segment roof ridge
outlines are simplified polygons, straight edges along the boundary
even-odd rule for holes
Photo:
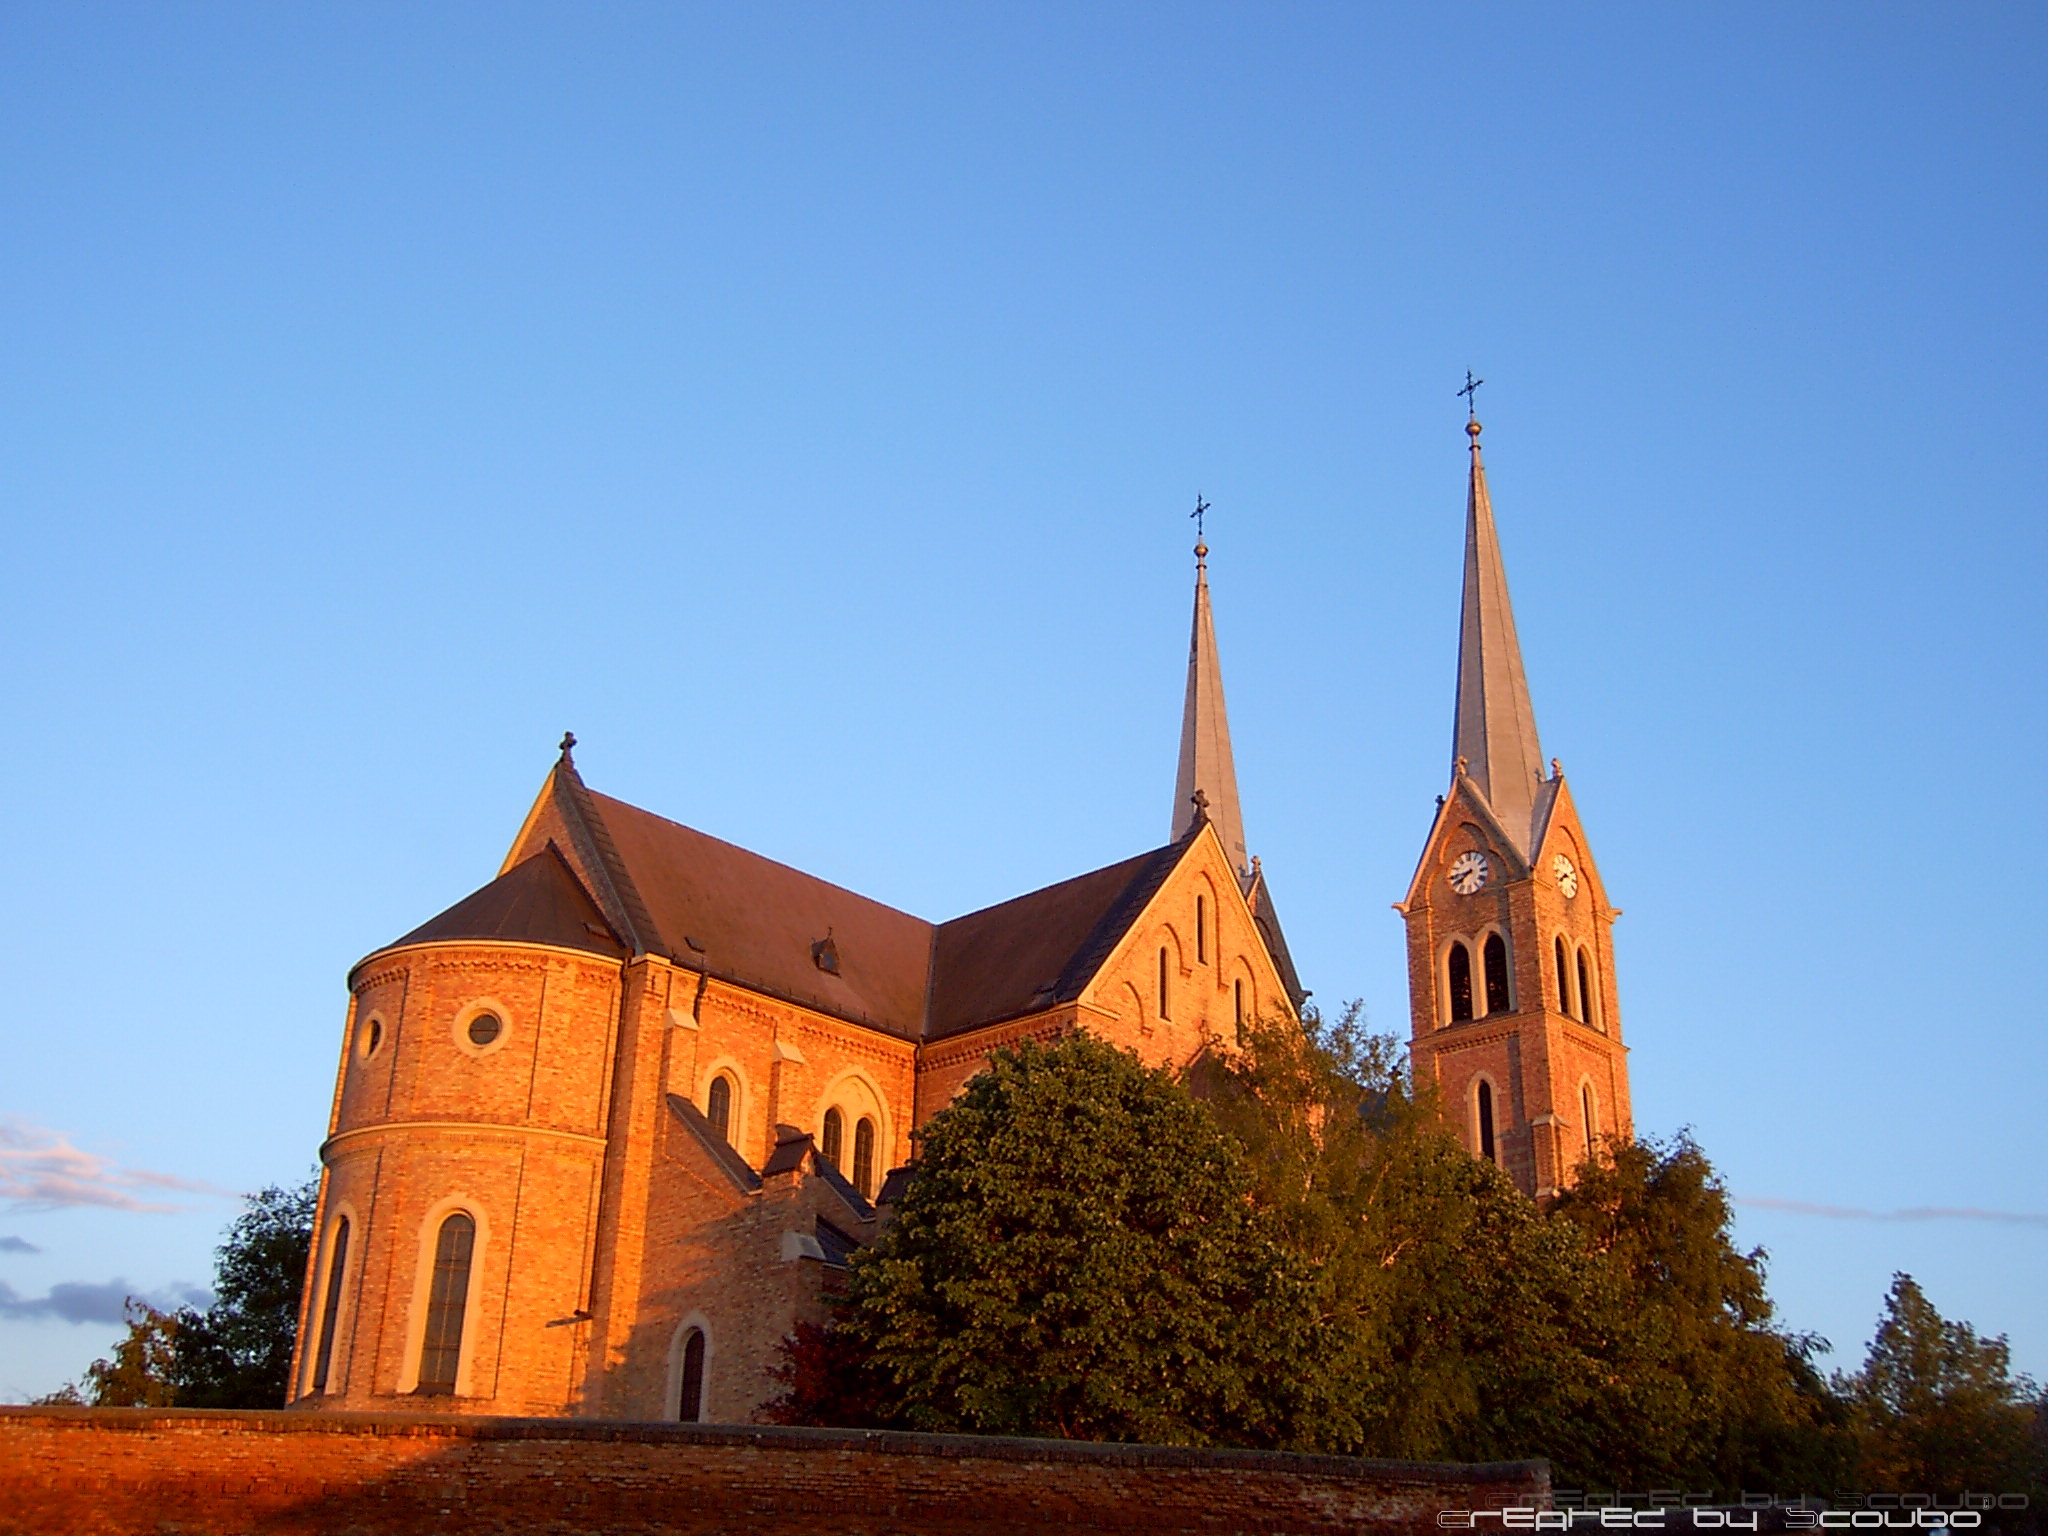
[[[667,955],[669,951],[630,874],[596,803],[597,797],[585,785],[571,758],[565,752],[554,770],[558,780],[565,785],[569,803],[592,847],[600,871],[611,887],[611,893],[625,919],[628,932],[623,936],[635,951]]]
[[[583,792],[592,802],[605,801],[639,815],[678,829],[752,859],[769,864],[818,885],[910,920],[935,926],[930,920],[770,856],[621,799],[584,787]]]

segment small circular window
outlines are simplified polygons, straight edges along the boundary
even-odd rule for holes
[[[383,1025],[381,1019],[374,1016],[364,1022],[359,1029],[357,1039],[358,1051],[360,1058],[367,1059],[375,1055],[381,1045],[383,1036]]]
[[[492,1044],[502,1032],[502,1022],[495,1013],[483,1012],[474,1016],[468,1023],[466,1033],[472,1044],[482,1048]]]

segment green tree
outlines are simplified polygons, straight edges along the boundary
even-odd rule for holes
[[[221,1408],[276,1408],[284,1405],[296,1335],[299,1302],[309,1256],[318,1186],[316,1177],[291,1191],[274,1185],[250,1197],[216,1254],[213,1304],[203,1313],[185,1307],[176,1314],[177,1343],[169,1377],[179,1406]]]
[[[844,1326],[891,1392],[890,1417],[918,1428],[1176,1444],[1292,1444],[1293,1391],[1310,1338],[1304,1278],[1249,1202],[1251,1181],[1241,1150],[1172,1076],[1083,1033],[998,1053],[955,1102],[926,1124],[918,1170],[886,1234],[850,1262]]]
[[[1612,1141],[1578,1170],[1574,1183],[1552,1206],[1549,1218],[1574,1227],[1589,1258],[1600,1265],[1603,1302],[1585,1343],[1605,1374],[1592,1439],[1580,1452],[1589,1473],[1625,1486],[1680,1486],[1732,1494],[1748,1488],[1815,1490],[1840,1484],[1853,1458],[1845,1413],[1809,1362],[1824,1341],[1787,1334],[1774,1326],[1761,1248],[1742,1252],[1732,1241],[1732,1208],[1720,1179],[1699,1147],[1683,1133],[1669,1143]]]
[[[132,1297],[123,1306],[129,1332],[116,1345],[111,1357],[96,1360],[86,1368],[83,1400],[100,1407],[163,1407],[177,1401],[172,1383],[181,1329],[177,1316],[153,1308]],[[77,1401],[81,1394],[74,1390],[71,1398]]]
[[[128,1333],[116,1344],[112,1356],[92,1362],[82,1384],[69,1384],[41,1401],[109,1406],[169,1406],[223,1408],[282,1408],[296,1335],[298,1302],[307,1266],[318,1186],[317,1176],[295,1190],[272,1186],[249,1198],[216,1254],[213,1303],[203,1312],[190,1307],[162,1312],[131,1296],[125,1306]]]
[[[2028,1379],[2010,1375],[2007,1338],[1979,1338],[1969,1323],[1946,1321],[1909,1275],[1895,1274],[1884,1312],[1862,1370],[1840,1383],[1855,1408],[1862,1443],[1861,1474],[1867,1486],[1880,1491],[1940,1493],[2041,1491],[2040,1447],[2034,1433],[2042,1405]]]

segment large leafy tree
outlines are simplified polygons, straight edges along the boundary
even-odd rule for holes
[[[1304,1275],[1250,1201],[1252,1180],[1241,1149],[1170,1075],[1083,1033],[1052,1044],[1001,1052],[924,1131],[918,1172],[884,1237],[851,1262],[843,1327],[866,1357],[861,1367],[886,1386],[891,1418],[919,1428],[1177,1444],[1291,1444],[1294,1388],[1311,1335]]]
[[[271,1186],[250,1197],[216,1254],[213,1304],[202,1313],[187,1307],[176,1313],[176,1347],[170,1377],[177,1404],[191,1407],[236,1408],[282,1407],[287,1393],[289,1369],[296,1338],[298,1306],[309,1257],[318,1180],[293,1189]]]
[[[126,1309],[128,1331],[111,1354],[87,1367],[83,1384],[67,1386],[44,1401],[87,1403],[94,1406],[169,1406],[223,1408],[275,1408],[283,1406],[296,1334],[298,1300],[307,1265],[317,1193],[317,1178],[293,1189],[272,1186],[249,1198],[216,1254],[213,1303],[203,1311],[188,1307],[163,1312],[130,1297]]]
[[[1954,1494],[1964,1491],[2041,1492],[2042,1448],[2034,1431],[2043,1406],[2030,1381],[2011,1376],[2006,1338],[1980,1338],[1968,1323],[1944,1319],[1910,1275],[1896,1274],[1863,1370],[1839,1383],[1856,1410],[1862,1441],[1861,1475],[1870,1488],[1888,1491]]]

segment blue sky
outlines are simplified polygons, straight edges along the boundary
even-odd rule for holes
[[[568,727],[592,785],[937,920],[1154,846],[1168,831],[1198,489],[1213,501],[1211,570],[1249,839],[1273,880],[1307,986],[1406,1031],[1399,899],[1447,775],[1463,496],[1462,371],[1480,372],[1490,471],[1545,751],[1564,759],[1612,896],[1639,1128],[1692,1128],[1740,1198],[1740,1237],[1766,1246],[1782,1316],[1858,1362],[1895,1268],[2048,1375],[2048,1194],[2040,1174],[2043,744],[2044,129],[2040,7],[678,6],[12,5],[0,10],[0,582],[12,867],[0,918],[0,1398],[48,1390],[109,1345],[111,1297],[203,1285],[235,1192],[304,1175],[324,1130],[351,963],[490,878]]]

